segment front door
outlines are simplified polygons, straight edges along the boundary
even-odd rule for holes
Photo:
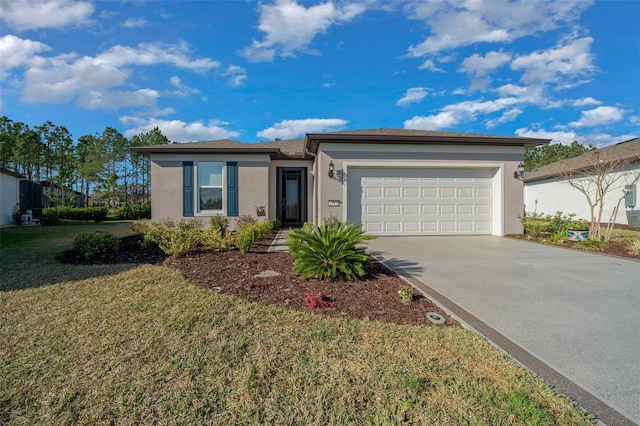
[[[301,226],[307,219],[306,167],[279,167],[277,170],[278,179],[277,200],[277,217],[283,226],[290,227]]]

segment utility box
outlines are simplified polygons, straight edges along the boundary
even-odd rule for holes
[[[628,208],[634,208],[636,205],[636,185],[625,185],[625,207]]]

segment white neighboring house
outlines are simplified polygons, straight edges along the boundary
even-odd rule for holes
[[[596,157],[599,161],[613,161],[624,164],[620,167],[614,168],[607,178],[614,182],[604,197],[604,205],[602,217],[602,222],[607,222],[611,216],[620,198],[624,194],[625,188],[640,172],[640,137],[606,147],[596,151],[591,151],[581,155],[554,163],[526,173],[524,177],[525,187],[525,209],[528,214],[533,212],[552,215],[558,211],[568,214],[574,213],[577,219],[591,220],[589,205],[584,194],[569,184],[563,174],[571,173],[576,181],[582,179],[578,175],[593,166]],[[615,219],[615,223],[622,224],[627,224],[625,201],[623,198]],[[635,183],[635,191],[636,205],[633,209],[640,209],[640,183]]]
[[[0,225],[7,225],[12,223],[12,214],[15,207],[19,206],[20,198],[19,184],[20,180],[25,178],[25,176],[2,168],[0,168]]]

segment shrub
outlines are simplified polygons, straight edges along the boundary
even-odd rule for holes
[[[635,255],[639,255],[640,253],[640,240],[635,240],[627,244],[627,248],[628,248],[630,254]]]
[[[226,217],[219,215],[217,215],[210,218],[210,228],[218,231],[224,236],[227,232],[228,227],[229,223],[229,219]]]
[[[151,219],[151,206],[145,203],[143,204],[139,204],[127,205],[120,207],[116,211],[116,218],[120,220],[130,220]]]
[[[561,211],[557,211],[554,216],[531,213],[524,217],[519,217],[523,225],[525,234],[534,237],[540,237],[544,235],[551,235],[551,240],[558,241],[566,240],[566,231],[570,229],[581,230],[585,230],[589,229],[588,225],[583,221],[574,221],[575,214],[564,215]]]
[[[370,257],[360,245],[365,241],[373,239],[374,237],[366,235],[359,224],[336,222],[314,227],[311,232],[301,229],[292,230],[288,235],[287,244],[294,258],[294,272],[306,278],[312,277],[320,280],[331,281],[344,281],[364,276],[366,269],[371,263]]]
[[[85,258],[90,259],[106,254],[106,253],[118,251],[119,247],[119,240],[110,233],[102,231],[97,231],[95,232],[88,232],[80,234],[76,237],[73,243],[73,248],[77,250],[84,255]]]
[[[244,254],[250,250],[254,243],[260,240],[261,238],[272,230],[272,223],[268,221],[255,222],[241,225],[235,233],[235,244],[239,251]]]
[[[53,207],[51,208],[47,208],[43,209],[40,218],[41,224],[46,226],[50,226],[57,225],[59,222],[60,218],[57,207]]]
[[[210,227],[202,232],[200,236],[200,244],[206,248],[215,252],[226,251],[230,250],[233,246],[235,240],[233,235],[229,233],[223,233],[217,228]]]
[[[594,251],[599,251],[603,249],[605,244],[603,241],[595,239],[587,238],[589,239],[582,240],[576,243],[577,247],[578,247],[585,250]]]
[[[253,224],[256,223],[256,219],[249,215],[242,215],[237,218],[235,224],[236,222],[236,229],[239,230],[245,227]]]
[[[272,222],[272,229],[277,229],[281,228],[282,224],[280,220],[278,219],[277,219]]]
[[[324,295],[320,292],[317,292],[311,289],[305,296],[305,304],[312,308],[329,308],[333,306],[333,303]]]
[[[403,286],[397,292],[400,298],[403,302],[408,303],[412,301],[413,299],[413,288],[409,286]]]
[[[195,220],[187,221],[183,220],[176,224],[170,220],[166,220],[161,222],[151,224],[144,235],[143,241],[143,246],[148,246],[155,243],[166,255],[183,255],[188,253],[196,248],[201,238],[201,226],[199,222]]]

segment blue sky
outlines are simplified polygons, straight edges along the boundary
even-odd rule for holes
[[[75,137],[102,132],[109,125],[129,137],[157,126],[173,141],[196,141],[228,138],[249,142],[302,137],[305,133],[387,127],[496,134],[548,138],[565,144],[577,140],[602,146],[640,136],[640,2],[570,0],[557,2],[492,0],[390,1],[367,0],[314,2],[276,1],[140,1],[0,0],[0,114],[35,127],[49,120],[68,129]]]

